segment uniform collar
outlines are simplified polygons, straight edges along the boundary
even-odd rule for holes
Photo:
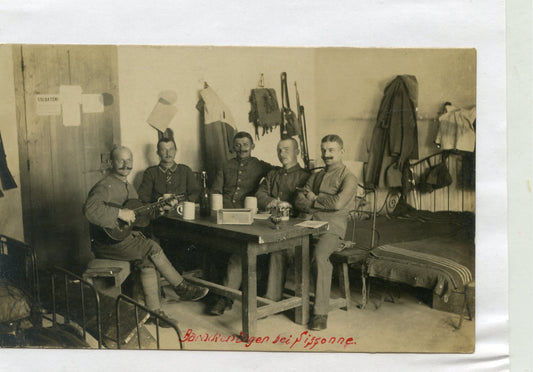
[[[342,161],[340,161],[340,162],[332,166],[326,167],[326,172],[330,172],[344,167],[344,165]]]
[[[301,169],[301,167],[297,162],[296,165],[293,166],[287,169],[283,168],[281,169],[285,172],[288,173],[292,173],[297,171]]]
[[[177,163],[174,163],[171,167],[164,169],[160,164],[158,167],[161,172],[165,173],[169,172],[174,173],[176,171],[177,167]]]
[[[247,165],[250,161],[252,161],[253,158],[254,160],[254,157],[249,157],[245,159],[239,159],[236,157],[234,158],[236,162],[243,165]]]
[[[111,176],[112,176],[122,182],[127,184],[128,183],[127,178],[127,177],[122,176],[114,172],[111,172]]]

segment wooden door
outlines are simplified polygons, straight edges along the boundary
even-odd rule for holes
[[[14,47],[15,84],[17,103],[20,161],[21,165],[21,186],[25,237],[36,249],[40,267],[59,265],[69,268],[75,268],[87,262],[91,256],[87,222],[82,213],[82,206],[90,189],[102,176],[102,162],[114,143],[119,143],[119,120],[117,54],[115,46],[72,46],[24,45]],[[37,111],[36,95],[49,94],[58,94],[62,85],[80,85],[83,94],[105,93],[108,98],[103,113],[81,113],[80,126],[64,126],[63,115],[44,115]]]

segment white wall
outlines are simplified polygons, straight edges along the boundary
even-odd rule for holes
[[[474,49],[434,49],[430,50],[410,49],[368,49],[326,48],[317,50],[316,68],[317,74],[316,81],[318,126],[316,136],[320,137],[330,132],[332,127],[343,135],[348,146],[346,155],[349,160],[367,161],[367,148],[385,87],[397,75],[407,74],[416,76],[418,83],[418,112],[419,154],[421,158],[437,151],[433,143],[437,125],[435,119],[443,104],[447,101],[462,107],[470,107],[476,104],[476,55]]]
[[[230,109],[235,120],[237,128],[254,134],[254,126],[247,121],[250,108],[249,97],[251,89],[256,88],[261,73],[265,74],[265,87],[275,88],[280,102],[280,74],[287,71],[291,108],[295,109],[294,81],[297,81],[302,103],[305,107],[308,124],[313,125],[315,114],[315,92],[314,49],[212,47],[156,47],[118,46],[121,135],[122,145],[131,147],[134,153],[134,170],[135,186],[140,182],[140,174],[149,165],[157,164],[158,160],[155,150],[158,132],[147,124],[146,120],[157,101],[160,92],[166,90],[174,90],[178,95],[177,105],[178,111],[170,126],[174,131],[179,151],[177,161],[188,165],[194,170],[199,170],[203,167],[201,155],[199,111],[195,108],[199,98],[199,92],[206,81]],[[274,164],[278,164],[275,148],[279,137],[279,129],[257,140],[254,156]]]
[[[20,186],[19,156],[18,149],[15,99],[13,70],[12,53],[12,47],[9,45],[0,45],[0,98],[0,131],[1,133],[9,169],[19,187],[9,190],[2,190],[5,196],[0,198],[0,233],[22,241],[24,240],[22,216],[22,210]]]

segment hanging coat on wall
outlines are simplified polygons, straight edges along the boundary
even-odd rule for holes
[[[373,130],[368,163],[365,175],[365,187],[374,188],[378,186],[385,150],[388,149],[388,154],[396,159],[399,170],[409,166],[408,159],[418,159],[418,138],[416,112],[417,97],[418,91],[416,77],[409,75],[400,75],[390,82],[385,89],[378,113],[376,125]]]
[[[8,167],[7,162],[6,156],[2,140],[1,133],[0,134],[0,178],[3,190],[7,190],[12,189],[18,187]],[[0,197],[4,195],[0,189]]]
[[[201,98],[196,107],[201,113],[201,120],[203,121],[204,153],[205,168],[208,175],[208,185],[210,186],[214,180],[216,173],[220,166],[228,160],[233,157],[233,138],[237,132],[234,119],[228,108],[217,95],[212,88],[207,87],[200,92]]]

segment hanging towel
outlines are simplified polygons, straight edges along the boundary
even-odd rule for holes
[[[451,105],[447,105],[445,113],[439,117],[439,125],[436,137],[434,142],[441,150],[456,150],[460,151],[473,152],[475,147],[475,130],[474,123],[476,119],[476,108],[475,106],[470,109],[465,109]]]
[[[200,91],[201,98],[196,107],[201,112],[204,125],[204,141],[205,149],[204,153],[205,157],[205,166],[208,176],[208,185],[210,186],[214,180],[217,170],[228,160],[233,157],[233,138],[237,132],[232,115],[228,108],[222,101],[210,86]]]

